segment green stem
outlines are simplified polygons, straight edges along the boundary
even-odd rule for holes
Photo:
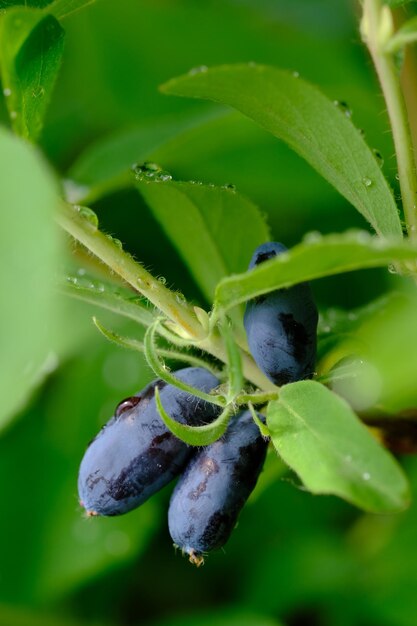
[[[389,31],[391,23],[391,14],[389,8],[379,0],[364,0],[363,11],[362,34],[370,52],[381,86],[387,107],[391,125],[396,153],[399,179],[405,218],[410,238],[417,238],[417,178],[414,161],[413,149],[404,98],[401,89],[399,75],[392,56],[385,49],[385,43],[391,33],[383,31]]]
[[[227,357],[224,344],[216,328],[208,335],[197,318],[192,306],[182,300],[178,301],[175,294],[168,289],[128,254],[122,250],[108,237],[70,205],[61,202],[57,216],[57,220],[60,226],[75,239],[82,244],[137,291],[141,293],[173,322],[185,331],[190,339],[190,343],[194,343],[201,349],[207,352],[221,361],[227,364]],[[272,391],[277,389],[258,368],[252,358],[242,350],[241,355],[243,372],[246,379],[264,391]]]
[[[178,302],[174,294],[129,255],[121,251],[114,241],[103,233],[93,224],[87,220],[75,209],[70,205],[62,203],[57,218],[59,225],[73,237],[81,243],[122,278],[138,292],[142,294],[170,319],[180,326],[189,334],[190,338],[197,339],[201,337],[201,327],[191,306],[187,303],[182,301]]]

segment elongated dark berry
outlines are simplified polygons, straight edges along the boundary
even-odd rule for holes
[[[258,366],[270,380],[279,385],[311,377],[314,372],[316,353],[316,342],[318,315],[316,306],[308,283],[304,282],[286,289],[281,289],[258,297],[247,303],[244,319],[244,324],[251,354]],[[287,250],[282,243],[270,242],[260,246],[256,249],[249,266],[249,270]]]
[[[202,400],[160,380],[156,380],[139,393],[122,401],[117,407],[114,415],[90,444],[81,463],[78,481],[79,496],[82,505],[90,515],[116,515],[125,513],[145,502],[150,496],[170,482],[184,467],[193,450],[170,432],[160,418],[155,404],[154,391],[158,385],[163,406],[175,420],[192,425],[198,425],[211,421],[218,413],[218,407]],[[203,368],[190,367],[174,372],[177,378],[205,392],[209,392],[219,384],[217,378]]]
[[[182,551],[190,556],[190,560],[198,565],[202,562],[204,553],[220,548],[226,543],[236,523],[237,518],[244,504],[255,486],[265,459],[267,443],[262,437],[249,411],[245,411],[232,420],[224,436],[214,443],[202,449],[192,457],[184,473],[180,478],[171,497],[168,516],[170,534],[174,542]]]

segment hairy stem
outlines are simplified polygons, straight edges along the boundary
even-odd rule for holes
[[[86,219],[71,205],[61,203],[57,216],[57,221],[63,229],[84,246],[137,291],[141,293],[173,322],[186,332],[191,342],[221,361],[227,364],[227,356],[223,342],[216,328],[208,336],[199,322],[192,306],[182,300],[178,301],[175,294],[168,289],[106,235],[99,231],[97,227]],[[241,350],[242,367],[245,378],[264,391],[278,390],[257,367],[254,361],[248,354]]]
[[[408,233],[411,238],[417,238],[417,178],[414,161],[413,149],[404,98],[401,89],[399,74],[394,62],[392,55],[385,51],[385,44],[391,33],[392,18],[389,8],[379,0],[364,0],[363,10],[362,35],[371,55],[380,83],[386,104],[391,125],[396,153],[399,180],[405,217]]]

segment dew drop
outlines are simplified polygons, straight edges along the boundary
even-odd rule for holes
[[[334,100],[334,105],[341,110],[341,111],[346,117],[351,118],[352,116],[352,112],[350,108],[346,102],[344,101]]]
[[[95,212],[91,209],[90,208],[78,205],[74,205],[74,209],[77,210],[81,217],[87,221],[96,229],[98,228],[99,221],[97,216]]]
[[[236,191],[236,186],[233,184],[227,183],[229,184],[225,184],[221,187],[224,189],[234,192]]]
[[[16,119],[17,117],[17,112],[15,111],[11,111],[10,114],[10,118],[12,119]]]
[[[163,276],[159,276],[158,278],[158,282],[159,282],[164,285],[168,282],[167,281],[165,277]]]
[[[109,234],[106,235],[106,236],[108,240],[112,242],[117,248],[121,250],[123,249],[123,245],[121,241],[118,239]]]
[[[363,480],[368,481],[370,480],[371,476],[368,472],[364,472],[362,476]]]
[[[373,149],[373,153],[375,157],[380,168],[382,168],[384,164],[384,159],[381,153],[381,152],[376,149]]]
[[[142,164],[136,164],[132,165],[132,170],[134,173],[136,180],[144,182],[164,182],[172,180],[172,177],[170,173],[162,169],[158,164],[150,162],[146,162]]]
[[[318,231],[311,231],[304,236],[303,241],[304,243],[311,244],[319,243],[322,239],[322,234]]]
[[[399,175],[398,171],[395,175],[395,178],[398,182],[400,178]]]
[[[298,71],[294,71],[293,70],[292,75],[294,78],[298,78],[300,77],[300,73]]]
[[[363,177],[362,180],[363,185],[367,188],[371,187],[373,183],[373,181],[368,177]]]
[[[208,71],[208,67],[206,65],[203,65],[189,69],[189,75],[191,75],[191,76],[207,72]]]
[[[80,268],[77,270],[77,274],[80,276],[84,276],[86,273],[86,269],[84,268]]]
[[[12,93],[12,92],[10,88],[4,88],[3,91],[4,96],[6,97],[10,97]]]
[[[186,299],[183,293],[181,292],[176,292],[175,297],[176,297],[176,301],[180,304],[184,304],[186,303]]]

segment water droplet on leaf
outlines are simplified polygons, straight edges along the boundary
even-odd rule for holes
[[[368,188],[372,186],[373,182],[370,178],[365,176],[365,177],[362,178],[362,182],[365,187]]]
[[[374,149],[373,148],[373,153],[377,161],[380,168],[382,168],[384,164],[384,159],[382,155],[378,150]]]
[[[189,69],[189,75],[195,75],[207,72],[208,68],[206,65],[203,65]]]
[[[334,100],[334,105],[340,109],[345,115],[346,117],[351,118],[352,116],[352,112],[349,106],[348,105],[345,101]]]

